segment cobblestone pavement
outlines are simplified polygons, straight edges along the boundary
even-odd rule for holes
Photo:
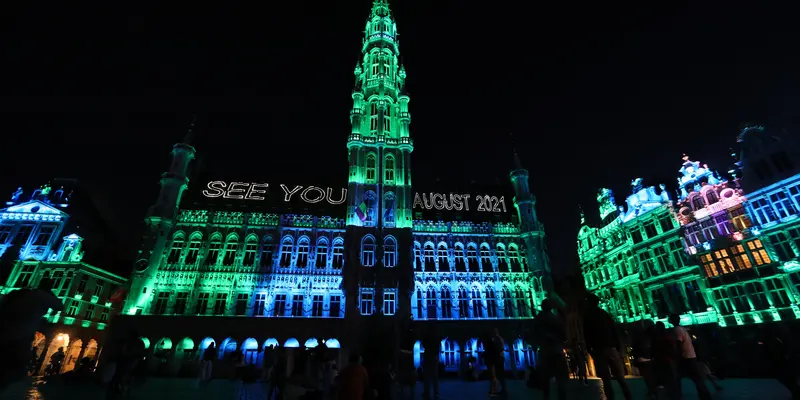
[[[200,389],[195,381],[190,379],[150,379],[142,386],[133,388],[131,396],[132,400],[191,399],[237,399],[237,389],[233,382],[225,380],[215,380]],[[20,382],[10,388],[1,396],[0,400],[58,400],[65,399],[87,400],[104,399],[104,392],[99,386],[67,386],[55,383],[31,384]],[[774,380],[740,379],[723,380],[724,391],[713,394],[715,400],[764,399],[775,400],[790,399],[789,393]],[[440,400],[500,399],[488,396],[488,382],[478,382],[466,383],[454,380],[442,381],[440,387]],[[578,381],[570,381],[568,399],[606,399],[601,394],[601,381],[591,379],[589,386],[584,388]],[[527,400],[541,399],[541,393],[530,390],[520,381],[509,381],[509,395],[505,398]],[[628,379],[635,399],[644,399],[644,385],[641,379]],[[697,399],[696,392],[688,380],[683,381],[684,400]],[[421,399],[422,385],[417,385],[415,399]],[[286,393],[290,395],[286,400],[294,400],[296,393]],[[255,393],[253,400],[260,400],[265,398]],[[400,400],[410,398],[395,396],[394,399]],[[622,399],[621,394],[617,393],[617,398]],[[261,391],[256,387],[256,393]]]

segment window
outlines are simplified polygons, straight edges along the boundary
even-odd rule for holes
[[[718,271],[711,254],[705,254],[700,256],[701,262],[705,270],[706,276],[711,277],[719,275],[719,271]]]
[[[482,298],[480,293],[477,288],[473,288],[471,294],[472,305],[473,311],[473,318],[481,318],[484,316]]]
[[[792,198],[796,205],[800,205],[800,185],[797,185],[792,187],[788,188],[789,196]],[[1,239],[0,243],[3,243]]]
[[[376,179],[376,159],[374,154],[368,154],[366,161],[366,178],[367,182],[374,182]]]
[[[271,237],[266,237],[263,244],[260,263],[261,267],[273,267],[274,247]]]
[[[443,347],[442,352],[444,360],[444,364],[445,368],[452,369],[459,367],[458,360],[459,360],[457,343],[451,339],[444,339],[443,342]]]
[[[185,260],[184,259],[184,264],[190,265],[195,263],[197,259],[202,243],[201,242],[201,237],[193,235],[190,240]]]
[[[768,264],[772,262],[768,255],[764,249],[761,240],[756,239],[746,243],[757,265]]]
[[[504,312],[506,318],[516,318],[514,307],[514,300],[508,288],[503,288],[503,292]]]
[[[396,246],[394,238],[390,237],[386,237],[384,241],[383,255],[384,261],[384,266],[390,268],[396,266],[397,257],[396,250]]]
[[[170,292],[159,292],[157,295],[156,300],[152,308],[151,313],[155,315],[162,315],[166,313],[166,311],[170,296]]]
[[[261,316],[265,315],[266,305],[266,293],[259,293],[255,295],[254,309],[252,314],[255,316]]]
[[[459,243],[456,243],[454,251],[454,255],[455,267],[456,272],[466,272],[465,258],[465,254],[463,244]]]
[[[295,317],[300,317],[304,316],[304,296],[299,294],[294,294],[292,300],[292,306],[291,315]]]
[[[783,232],[779,232],[775,234],[768,237],[768,241],[772,244],[773,248],[774,249],[779,260],[785,261],[792,260],[795,256],[794,250],[792,248],[792,244],[790,238]]]
[[[364,226],[374,226],[376,219],[375,220],[376,208],[376,204],[377,198],[375,193],[371,191],[367,191],[364,197],[363,208],[359,208],[363,214],[364,212],[363,221]]]
[[[341,317],[341,295],[331,295],[330,298],[329,316],[332,317],[337,318]]]
[[[258,244],[254,236],[247,239],[245,247],[245,251],[243,263],[244,266],[255,266],[256,254],[257,254]]]
[[[25,264],[22,268],[16,282],[14,286],[18,288],[24,288],[28,287],[33,276],[36,266],[35,264]]]
[[[339,243],[334,242],[333,251],[333,267],[340,270],[343,266],[344,256],[343,257],[344,249],[343,245],[340,241]]]
[[[691,281],[685,283],[685,289],[688,299],[687,299],[690,305],[690,309],[694,312],[705,312],[708,307],[704,297],[703,296],[702,291],[697,281]]]
[[[734,256],[734,260],[736,264],[738,269],[746,269],[752,267],[751,261],[744,249],[744,246],[740,244],[741,245],[736,245],[730,248],[731,251]]]
[[[649,222],[644,225],[645,232],[648,239],[655,238],[658,234],[658,233],[656,229],[655,222]]]
[[[716,203],[720,200],[716,192],[712,189],[707,191],[706,196],[706,200],[709,205]]]
[[[245,293],[238,293],[237,296],[235,314],[241,316],[246,315],[248,306],[249,299],[249,295]]]
[[[789,216],[798,213],[792,201],[785,192],[778,192],[770,195],[769,198],[778,214],[779,218],[785,218]]]
[[[640,228],[636,227],[632,229],[630,233],[631,237],[631,238],[634,244],[643,242],[643,237]]]
[[[174,309],[174,314],[181,315],[185,314],[188,301],[189,293],[187,292],[178,292],[177,295],[175,304]]]
[[[396,293],[393,291],[385,291],[383,295],[383,315],[394,315],[396,311]]]
[[[505,248],[499,243],[496,248],[496,254],[498,266],[498,270],[501,272],[509,272],[508,263],[507,261]]]
[[[86,311],[84,315],[84,319],[86,320],[90,320],[94,319],[95,307],[95,305],[91,304],[89,306],[88,304]]]
[[[752,201],[751,203],[754,213],[760,224],[766,224],[770,222],[774,221],[778,219],[775,214],[775,212],[768,200],[763,198]]]
[[[275,296],[274,311],[274,316],[280,317],[285,315],[286,306],[287,302],[287,294],[278,294]]]
[[[680,240],[676,240],[669,243],[669,250],[671,257],[671,263],[673,267],[672,269],[681,269],[684,265],[685,250]]]
[[[167,263],[171,264],[178,263],[180,259],[185,243],[182,234],[177,234],[173,239],[171,248],[169,254],[167,258]]]
[[[12,227],[11,225],[0,225],[0,244],[5,244],[9,241],[11,233]]]
[[[375,244],[373,236],[368,236],[363,239],[361,253],[361,257],[362,265],[366,267],[370,267],[374,266],[375,262]]]
[[[482,267],[485,272],[490,272],[493,268],[491,260],[491,256],[489,248],[487,244],[482,244],[480,249],[481,263]]]
[[[206,264],[212,266],[217,265],[221,248],[222,248],[221,239],[218,237],[216,237],[211,240],[209,247],[209,250]]]
[[[396,223],[395,212],[395,197],[392,192],[388,192],[384,194],[384,203],[383,216],[385,227],[390,228],[394,228]]]
[[[360,309],[361,315],[372,315],[373,311],[374,297],[374,293],[370,290],[362,289],[360,303]]]
[[[417,289],[416,293],[417,311],[417,319],[423,319],[424,317],[423,313],[424,309],[423,302],[423,298],[422,293],[420,289]]]
[[[318,269],[322,269],[327,267],[328,251],[328,243],[322,240],[317,243],[316,250],[316,264],[315,264]]]
[[[55,228],[54,226],[41,226],[39,230],[38,234],[34,243],[34,245],[41,246],[47,245],[50,241],[54,232]]]
[[[779,279],[769,279],[765,281],[765,285],[775,307],[786,307],[790,303],[786,288],[785,288],[782,280],[778,278]]]
[[[497,306],[495,292],[493,288],[487,288],[486,290],[487,318],[497,318]]]
[[[660,218],[659,222],[662,232],[667,232],[671,231],[674,227],[674,224],[672,218],[668,216],[667,216]]]
[[[297,258],[296,265],[299,267],[306,267],[308,263],[308,257],[310,248],[309,246],[309,242],[307,238],[301,238],[298,243],[297,248]]]
[[[109,309],[105,307],[103,307],[101,312],[100,321],[100,322],[105,323],[107,323],[109,315]]]
[[[33,229],[33,225],[22,225],[17,232],[13,240],[13,243],[21,245],[27,242],[31,233]]]
[[[451,293],[448,287],[442,287],[440,301],[441,299],[441,310],[442,318],[447,319],[452,318],[452,302]]]
[[[723,249],[713,252],[715,260],[717,265],[720,269],[719,274],[725,274],[736,271],[736,268],[734,266],[729,254],[727,250]]]
[[[233,266],[236,260],[236,255],[238,248],[238,237],[234,236],[230,236],[226,241],[225,248],[225,252],[223,260],[223,266]]]
[[[527,298],[524,292],[521,288],[517,288],[516,292],[516,296],[517,310],[520,317],[529,317],[529,310]]]
[[[70,300],[70,304],[68,308],[67,307],[66,315],[73,317],[77,315],[79,311],[79,307],[80,305],[79,301],[75,300]]]
[[[728,289],[730,293],[732,301],[737,311],[742,312],[746,312],[752,310],[743,287],[741,286],[729,286]]]
[[[435,252],[434,248],[432,244],[429,243],[425,245],[424,251],[424,255],[425,259],[424,260],[425,271],[435,271]]]
[[[468,295],[466,289],[462,287],[458,289],[458,294],[459,316],[460,318],[465,319],[469,318],[469,304]]]
[[[387,155],[385,160],[384,171],[384,181],[387,183],[393,183],[395,178],[395,160],[393,156]],[[387,121],[390,119],[386,118],[385,120]]]
[[[745,209],[740,205],[729,210],[729,223],[732,223],[736,231],[742,231],[751,227],[752,223]]]
[[[450,270],[447,246],[443,243],[440,243],[437,250],[439,272],[440,271],[445,272],[449,272]]]
[[[752,282],[745,284],[745,289],[749,294],[749,298],[752,305],[754,309],[758,310],[762,310],[768,308],[768,302],[764,291],[764,287],[758,282]]]
[[[653,263],[653,259],[651,257],[649,252],[645,251],[644,252],[637,254],[638,261],[640,266],[640,270],[644,272],[644,277],[650,277],[655,276],[658,272]]]
[[[313,295],[312,300],[312,317],[323,317],[323,311],[324,299],[323,295]]]
[[[703,209],[705,206],[705,202],[703,198],[699,194],[695,196],[693,196],[691,201],[692,207],[695,211]]]
[[[210,293],[200,293],[197,300],[195,313],[198,315],[205,315],[207,312],[209,303]]]
[[[437,319],[437,307],[438,309],[437,300],[437,295],[435,290],[433,286],[429,286],[426,295],[426,299],[427,319],[432,320]]]
[[[519,271],[520,261],[519,252],[517,247],[513,245],[512,245],[510,246],[509,247],[509,254],[508,256],[511,267],[512,272]]]
[[[101,297],[103,292],[104,288],[105,285],[103,281],[96,280],[95,282],[95,286],[93,292],[93,296]]]
[[[76,292],[81,294],[85,293],[88,283],[89,277],[85,275],[84,274],[79,282]]]
[[[470,272],[475,272],[479,271],[479,265],[477,255],[477,249],[475,244],[469,243],[467,250],[467,261]]]
[[[668,255],[664,246],[659,246],[654,248],[653,249],[653,253],[654,257],[653,259],[659,271],[667,271],[672,270],[669,260]]]
[[[293,246],[290,238],[285,238],[281,246],[280,253],[280,267],[287,267],[291,265]]]
[[[421,269],[423,265],[421,255],[421,251],[420,244],[416,242],[414,244],[414,268],[417,269]]]
[[[379,112],[377,103],[370,103],[370,133],[376,134],[378,129],[378,124]],[[372,72],[373,78],[377,74],[378,70],[378,66],[377,62],[372,65]]]
[[[714,290],[714,297],[717,303],[719,310],[722,314],[729,314],[733,313],[733,308],[731,300],[727,296],[724,289]]]
[[[716,225],[715,221],[712,219],[706,219],[700,222],[700,227],[702,231],[703,235],[705,241],[711,241],[715,239],[719,236],[719,232]]]
[[[227,302],[227,293],[217,293],[214,306],[214,315],[222,315],[226,314]]]

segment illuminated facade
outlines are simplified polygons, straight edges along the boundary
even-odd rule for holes
[[[800,161],[795,143],[767,134],[761,126],[744,129],[739,138],[742,148],[742,156],[730,181],[721,178],[707,166],[684,156],[678,180],[679,200],[673,203],[664,189],[657,195],[654,188],[642,189],[639,180],[634,181],[634,194],[628,197],[626,206],[614,212],[615,205],[609,189],[602,189],[598,197],[603,223],[601,228],[592,228],[583,223],[578,235],[578,250],[587,289],[603,299],[603,306],[622,323],[646,319],[664,320],[671,313],[680,313],[683,325],[716,324],[720,326],[743,325],[800,318],[798,307],[800,277],[797,273],[800,238],[800,224],[797,219],[800,208]],[[748,187],[747,196],[742,187]]]
[[[26,198],[21,187],[13,195],[6,208],[0,210],[0,250],[3,254],[2,275],[0,279],[0,296],[21,288],[39,288],[52,291],[64,304],[64,311],[45,315],[49,324],[45,332],[37,332],[33,344],[38,350],[43,369],[52,353],[63,347],[66,355],[61,372],[66,372],[74,368],[77,361],[84,357],[94,358],[102,346],[104,333],[114,309],[110,299],[116,288],[126,283],[126,279],[83,262],[83,238],[73,232],[69,214],[65,212],[70,205],[71,193],[66,193],[62,188],[54,191],[46,184]],[[7,271],[7,262],[13,267]]]
[[[234,351],[244,351],[249,362],[256,362],[270,343],[290,348],[316,346],[321,337],[332,347],[364,350],[380,331],[395,336],[404,320],[412,317],[414,325],[437,321],[443,337],[441,359],[448,370],[459,371],[466,365],[465,352],[479,353],[484,350],[478,339],[498,326],[507,338],[510,368],[531,362],[532,348],[522,341],[522,319],[530,319],[550,286],[550,270],[544,244],[544,230],[535,213],[535,200],[528,188],[528,173],[515,157],[515,167],[510,174],[516,216],[504,222],[488,222],[416,218],[415,209],[507,213],[505,197],[412,192],[410,155],[414,148],[410,133],[409,97],[405,91],[406,71],[398,60],[397,31],[386,0],[375,0],[366,26],[361,59],[354,71],[356,83],[352,93],[351,132],[345,137],[349,166],[347,191],[320,188],[280,185],[285,202],[297,198],[306,203],[343,204],[340,216],[181,208],[181,200],[189,185],[188,168],[196,152],[189,138],[173,147],[173,163],[161,182],[161,194],[145,219],[148,229],[131,280],[131,289],[120,324],[135,324],[157,354],[173,351],[181,357],[195,357],[212,342],[218,345],[220,358]],[[212,181],[202,193],[207,198],[264,201],[269,184]],[[397,338],[389,335],[381,345],[394,349]],[[424,349],[418,344],[416,362]]]

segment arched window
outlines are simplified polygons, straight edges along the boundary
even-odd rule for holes
[[[467,259],[468,267],[470,272],[479,272],[480,268],[478,259],[477,246],[473,243],[469,243],[467,249]]]
[[[414,270],[418,270],[422,269],[423,264],[422,261],[421,250],[421,246],[419,242],[415,242],[414,245]]]
[[[448,286],[442,286],[440,299],[441,303],[441,318],[448,319],[452,318],[452,302],[451,293]]]
[[[439,271],[445,272],[449,272],[450,270],[448,251],[446,244],[440,243],[437,250],[437,255],[439,263]]]
[[[332,264],[333,268],[338,269],[343,268],[344,260],[344,248],[343,241],[339,238],[334,240],[332,252],[332,258],[333,256]]]
[[[463,287],[459,287],[458,293],[459,318],[464,319],[469,319],[469,302],[467,290]]]
[[[298,241],[297,250],[297,258],[296,265],[299,267],[306,267],[308,264],[308,258],[310,249],[308,237],[303,237]]]
[[[497,308],[496,297],[494,289],[489,286],[486,290],[487,315],[488,318],[497,318]]]
[[[206,260],[206,264],[210,266],[214,266],[218,264],[220,252],[222,247],[221,236],[217,234],[212,237],[210,241],[208,255]]]
[[[184,238],[184,234],[181,232],[176,232],[173,237],[172,246],[168,258],[167,262],[171,264],[179,262],[185,243]]]
[[[520,317],[530,317],[530,308],[528,304],[528,300],[524,290],[518,287],[516,290],[516,296],[517,310]]]
[[[418,288],[416,293],[417,301],[417,319],[423,319],[423,296],[421,291],[422,290]]]
[[[384,224],[387,228],[391,228],[395,227],[395,197],[392,192],[388,192],[384,194],[384,199],[383,214]]]
[[[511,268],[511,270],[515,272],[521,270],[520,266],[521,264],[520,259],[520,255],[517,247],[514,243],[509,246],[508,256]]]
[[[424,250],[424,257],[425,257],[424,261],[425,271],[435,271],[435,251],[432,243],[426,243]]]
[[[202,233],[196,232],[191,235],[189,240],[187,253],[184,261],[184,265],[190,265],[195,264],[201,247],[202,247]]]
[[[466,270],[465,255],[464,248],[462,243],[456,243],[454,249],[455,272],[465,272]]]
[[[506,286],[503,289],[504,312],[506,318],[516,318],[516,313],[514,307],[514,300],[510,291]]]
[[[316,251],[316,262],[315,264],[317,269],[322,269],[327,267],[328,253],[328,244],[327,239],[323,237],[318,240],[315,251]]]
[[[246,266],[255,266],[256,255],[258,249],[257,236],[251,235],[246,239],[245,250],[243,265]]]
[[[395,158],[390,154],[385,157],[384,174],[384,179],[385,183],[389,183],[390,184],[394,182],[395,176]]]
[[[509,268],[508,263],[506,256],[505,246],[499,242],[496,247],[496,254],[499,272],[509,272]]]
[[[396,266],[397,258],[396,246],[396,242],[394,238],[388,235],[384,240],[383,249],[383,261],[384,267],[392,268]]]
[[[374,226],[376,220],[375,216],[376,210],[377,198],[375,192],[371,191],[367,191],[364,195],[364,204],[363,202],[364,209],[358,209],[361,211],[356,211],[364,214],[359,216],[365,226]]]
[[[263,267],[272,267],[273,265],[274,247],[273,240],[271,236],[266,236],[263,243],[260,264]]]
[[[368,235],[362,240],[361,257],[362,265],[366,267],[370,267],[374,266],[375,262],[375,241],[372,236]]]
[[[695,211],[702,209],[705,207],[705,203],[702,196],[698,194],[699,195],[693,196],[693,197],[691,202],[692,206]]]
[[[426,300],[427,304],[427,319],[432,320],[437,319],[437,299],[436,292],[433,286],[429,286],[427,292]]]
[[[236,258],[236,254],[238,250],[238,235],[232,234],[226,238],[225,248],[225,252],[223,260],[223,265],[228,266],[234,265]]]
[[[712,189],[711,189],[707,191],[706,195],[706,199],[709,205],[713,204],[719,201],[719,198],[716,192]]]
[[[376,178],[376,158],[374,154],[368,154],[366,161],[366,182],[375,182]]]
[[[290,236],[286,236],[282,241],[280,251],[280,267],[287,267],[291,265],[293,248],[293,241]]]
[[[491,254],[490,249],[488,244],[482,243],[480,249],[481,265],[483,272],[490,272],[493,268],[491,260]]]
[[[483,308],[483,304],[482,299],[480,292],[477,287],[473,287],[471,294],[472,305],[473,313],[473,318],[484,318]]]
[[[442,341],[442,350],[443,362],[446,369],[451,370],[459,368],[459,348],[457,342],[454,340],[447,338]]]

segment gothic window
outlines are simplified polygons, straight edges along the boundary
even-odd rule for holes
[[[168,257],[167,262],[171,264],[180,262],[180,257],[185,243],[183,233],[177,232],[173,237],[172,245]]]
[[[218,264],[220,252],[222,247],[221,238],[219,235],[216,235],[211,238],[206,264],[210,266],[214,266]]]
[[[375,219],[377,195],[372,191],[367,191],[364,195],[364,210],[361,211],[364,213],[363,220],[364,226],[374,226],[376,219]],[[374,180],[374,173],[373,178]]]
[[[425,256],[424,262],[425,270],[430,272],[435,271],[435,251],[432,243],[426,243],[424,250],[424,258]]]
[[[510,264],[510,268],[512,272],[517,272],[521,271],[521,267],[520,256],[518,248],[514,243],[509,246],[508,256]]]
[[[497,308],[496,297],[495,292],[493,288],[490,287],[486,289],[487,316],[489,318],[497,318]]]
[[[376,179],[376,159],[374,154],[368,154],[366,161],[366,178],[367,182],[374,183]]]
[[[395,178],[395,158],[391,155],[387,155],[385,160],[384,171],[384,181],[387,183],[393,183]]]
[[[459,294],[457,298],[459,309],[459,318],[464,319],[469,318],[469,302],[467,290],[463,287],[459,287],[457,294]]]
[[[342,269],[344,262],[344,247],[343,242],[339,239],[334,240],[332,256],[333,258],[332,262],[333,268],[338,269]]]
[[[360,311],[361,315],[373,315],[374,299],[374,291],[371,289],[363,289],[362,287],[360,295]]]
[[[303,237],[298,241],[297,250],[297,258],[296,265],[299,267],[306,267],[308,263],[308,259],[310,247],[308,238]]]
[[[483,272],[491,272],[493,268],[491,260],[491,255],[489,245],[485,243],[483,243],[480,248],[481,264]]]
[[[225,253],[223,263],[226,266],[230,266],[234,265],[235,260],[238,247],[238,236],[234,235],[230,235],[226,240],[225,249]]]
[[[418,242],[414,242],[414,266],[415,270],[423,269],[422,268],[422,264],[423,266],[421,255],[421,247],[419,243]]]
[[[447,286],[442,286],[441,293],[441,310],[442,318],[447,319],[452,318],[452,303],[451,292]]]
[[[505,248],[503,244],[498,243],[496,249],[496,254],[498,262],[498,270],[501,272],[509,272],[508,260],[507,261]]]
[[[691,201],[692,207],[695,211],[702,209],[705,207],[705,203],[701,195],[696,195],[694,196],[693,196]]]
[[[283,239],[281,246],[280,253],[280,267],[287,267],[291,265],[292,256],[293,248],[293,242],[291,237],[288,236]]]
[[[712,189],[711,189],[707,191],[706,196],[706,200],[709,205],[713,204],[719,201],[719,198],[716,192]]]
[[[421,289],[417,289],[416,293],[417,311],[417,319],[423,319],[423,299]]]
[[[437,253],[439,264],[439,271],[444,272],[449,272],[450,270],[447,246],[443,242],[438,245]]]
[[[385,108],[385,111],[383,121],[384,122],[383,131],[385,135],[391,131],[391,107],[390,105]],[[390,65],[386,62],[383,66],[383,73],[390,76]]]
[[[370,133],[376,134],[378,129],[378,124],[379,112],[377,103],[370,103]],[[373,77],[377,72],[377,64],[373,64]]]
[[[392,192],[388,192],[384,194],[384,202],[383,215],[384,223],[387,228],[395,227],[395,196]]]
[[[195,263],[197,259],[200,249],[202,245],[202,235],[196,232],[191,235],[189,242],[187,253],[184,262],[185,265],[191,265]]]
[[[467,258],[468,268],[470,272],[479,272],[479,265],[477,253],[477,246],[473,243],[469,243],[467,249]]]
[[[459,350],[457,342],[454,340],[448,338],[442,341],[443,349],[442,350],[444,361],[443,359],[445,368],[450,369],[455,369],[459,367]]]
[[[465,255],[464,248],[462,243],[456,243],[454,247],[454,252],[455,272],[466,272],[465,261]]]
[[[426,300],[427,306],[427,319],[432,320],[437,319],[437,299],[436,292],[433,286],[429,286],[427,292]]]
[[[472,289],[471,296],[472,305],[473,313],[473,318],[483,318],[484,316],[482,302],[482,298],[479,290],[476,287]]]
[[[43,246],[48,244],[55,230],[55,226],[40,226],[36,239],[33,245],[39,246]]]
[[[387,236],[384,240],[383,255],[384,260],[383,261],[384,267],[389,267],[387,268],[395,267],[397,260],[396,243],[395,239],[391,236]]]
[[[363,266],[367,267],[371,267],[375,265],[375,240],[371,235],[367,235],[362,241],[361,252],[361,261]]]
[[[276,294],[275,298],[273,315],[277,317],[281,317],[285,315],[286,306],[287,302],[287,294]]]
[[[528,301],[525,293],[522,288],[516,288],[516,296],[517,310],[520,317],[530,317],[529,310]]]
[[[506,318],[516,318],[516,313],[514,307],[514,300],[510,291],[507,287],[503,287],[503,292],[504,312]]]
[[[257,238],[251,235],[247,238],[245,248],[244,260],[243,265],[248,266],[254,266],[255,264],[256,256],[258,248]]]
[[[263,267],[273,267],[274,244],[272,242],[272,236],[266,236],[263,243],[260,264]]]
[[[773,221],[778,219],[772,206],[768,200],[764,198],[762,198],[752,201],[751,200],[751,205],[758,221],[762,224],[766,224]]]
[[[386,290],[383,294],[383,315],[394,315],[396,311],[396,303],[397,305],[396,297],[397,295],[395,291],[391,290]]]
[[[789,216],[798,213],[791,199],[788,197],[786,193],[781,191],[770,195],[769,198],[778,213],[779,218],[785,218]]]
[[[317,243],[316,248],[316,268],[321,269],[327,267],[328,253],[328,243],[326,238],[320,238]]]

